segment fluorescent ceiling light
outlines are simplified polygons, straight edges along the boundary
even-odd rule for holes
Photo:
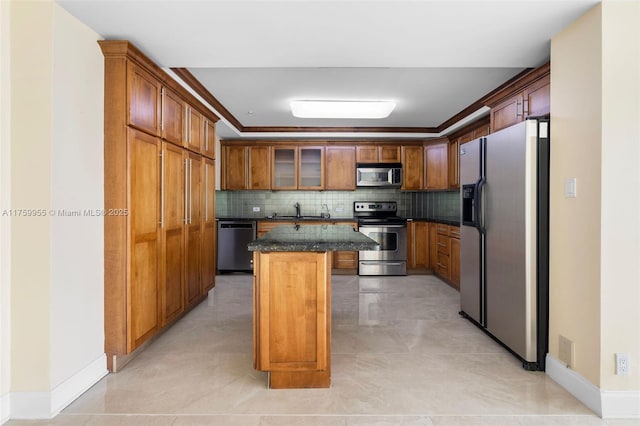
[[[299,100],[290,102],[293,115],[300,118],[345,118],[368,119],[379,119],[388,117],[395,107],[395,102],[391,101],[356,101],[314,100]]]

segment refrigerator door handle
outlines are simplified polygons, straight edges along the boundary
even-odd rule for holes
[[[484,226],[484,220],[482,212],[482,192],[486,183],[484,176],[476,182],[474,192],[474,222],[477,229],[481,235],[485,234],[486,230]]]

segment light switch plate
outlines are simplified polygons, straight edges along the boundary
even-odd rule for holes
[[[254,206],[253,208],[253,212],[260,212],[261,208],[259,207]]]
[[[577,182],[576,178],[569,178],[565,179],[565,188],[564,195],[565,193],[565,198],[576,198],[577,196]]]

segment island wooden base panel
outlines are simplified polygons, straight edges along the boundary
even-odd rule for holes
[[[330,369],[325,371],[299,372],[287,372],[273,371],[269,372],[269,383],[268,385],[270,389],[282,389],[305,388],[330,388],[331,376]]]

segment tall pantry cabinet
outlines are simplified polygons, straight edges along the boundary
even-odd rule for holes
[[[105,348],[110,372],[118,371],[154,336],[207,296],[207,292],[215,285],[215,161],[213,148],[216,117],[128,41],[99,41],[105,60],[105,128],[104,132],[105,216]]]

